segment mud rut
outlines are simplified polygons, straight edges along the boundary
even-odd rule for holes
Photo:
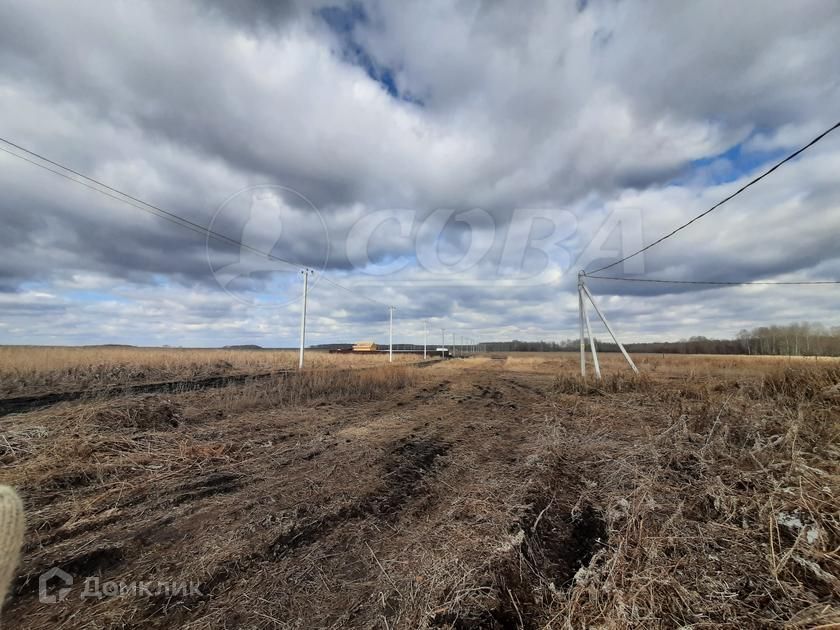
[[[505,371],[504,362],[489,362],[475,370],[443,365],[423,370],[416,385],[377,401],[255,411],[232,418],[205,420],[178,429],[196,443],[227,443],[237,446],[222,459],[171,466],[121,486],[102,503],[86,488],[93,481],[84,477],[55,478],[53,488],[42,488],[39,500],[48,505],[92,506],[82,514],[46,510],[55,517],[32,523],[20,579],[3,618],[8,628],[238,628],[391,627],[494,628],[538,627],[544,622],[533,594],[539,585],[562,589],[604,540],[599,514],[584,506],[582,516],[570,517],[580,482],[573,467],[554,464],[545,452],[545,416],[556,410],[548,396],[551,376]],[[55,565],[75,575],[98,575],[104,580],[165,579],[199,581],[202,595],[80,599],[77,594],[54,606],[37,602],[38,574]]]

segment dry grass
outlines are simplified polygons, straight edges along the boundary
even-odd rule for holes
[[[346,403],[373,399],[409,385],[417,379],[417,368],[401,366],[380,366],[362,370],[326,370],[295,372],[277,379],[254,381],[210,391],[185,393],[170,396],[144,395],[107,400],[90,400],[80,404],[67,404],[22,416],[19,423],[14,416],[5,420],[7,429],[0,440],[0,471],[3,483],[51,491],[68,479],[72,482],[78,476],[103,478],[111,472],[89,462],[90,454],[103,449],[118,454],[136,449],[135,439],[176,429],[182,424],[226,417],[251,410],[277,407],[292,408],[335,401]],[[170,455],[157,449],[153,457],[166,460]],[[185,457],[183,446],[178,445],[180,457]],[[73,439],[61,440],[62,434]]]
[[[298,352],[279,350],[248,350],[92,347],[1,346],[0,351],[0,395],[15,395],[40,392],[82,389],[148,382],[195,379],[205,377],[263,373],[296,368],[298,361]],[[387,355],[368,355],[331,354],[321,351],[308,351],[306,363],[308,369],[348,368],[378,365],[387,362]],[[415,362],[418,356],[395,354],[395,362]]]
[[[383,365],[364,369],[337,369],[294,372],[276,382],[255,381],[240,387],[225,388],[212,393],[226,411],[241,411],[263,407],[305,405],[329,401],[354,402],[374,399],[409,385],[416,379],[416,369],[411,367]]]
[[[8,614],[23,627],[39,629],[65,623],[65,627],[186,628],[529,628],[808,628],[840,622],[840,363],[740,357],[638,356],[642,376],[630,375],[616,355],[604,356],[604,381],[580,380],[574,354],[456,360],[428,367],[380,366],[365,370],[319,370],[203,391],[66,404],[6,418],[0,444],[0,481],[19,486],[29,509],[30,531],[22,572]],[[205,598],[153,601],[114,597],[97,602],[72,601],[63,609],[38,606],[37,574],[56,565],[105,579],[153,576],[200,580]]]
[[[684,389],[658,391],[655,411],[639,397],[610,397],[557,426],[551,441],[556,460],[568,460],[572,448],[587,480],[577,505],[597,505],[606,525],[606,542],[588,566],[579,570],[571,586],[553,597],[550,625],[569,628],[686,627],[809,627],[840,622],[840,556],[840,484],[840,427],[837,400],[821,395],[840,381],[840,370],[835,366],[775,366],[712,392],[701,382],[690,397]],[[619,405],[648,417],[646,434],[630,441],[626,432],[615,431],[615,420],[604,424],[595,420],[600,414],[624,415],[613,410]],[[578,392],[603,394],[588,383],[578,385]]]

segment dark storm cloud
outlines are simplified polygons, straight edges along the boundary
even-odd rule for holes
[[[299,2],[295,0],[242,0],[235,2],[230,2],[223,0],[200,0],[197,4],[199,11],[205,11],[209,14],[248,28],[258,30],[264,28],[279,29],[293,21],[300,18]]]

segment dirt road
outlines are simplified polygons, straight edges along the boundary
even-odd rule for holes
[[[103,440],[89,447],[90,471],[64,472],[41,487],[26,489],[33,530],[25,553],[24,572],[5,618],[12,628],[66,627],[189,628],[258,627],[411,627],[424,622],[441,627],[470,623],[515,627],[529,602],[517,602],[524,580],[513,573],[523,530],[547,506],[544,486],[545,417],[551,406],[545,395],[553,376],[506,371],[505,362],[486,359],[469,364],[440,365],[418,371],[416,384],[379,400],[349,404],[329,403],[310,408],[264,409],[236,416],[187,419],[170,430],[130,435],[131,445]],[[575,531],[568,513],[572,507],[559,496],[541,518],[547,544],[557,546],[532,562],[546,562],[561,586],[591,554],[599,531]],[[196,592],[83,597],[85,577],[131,585],[133,581],[190,583]],[[38,575],[58,566],[75,578],[71,592],[58,604],[38,602]],[[564,496],[574,502],[577,481],[570,481]],[[181,458],[166,457],[177,444]],[[511,566],[492,566],[507,556]]]

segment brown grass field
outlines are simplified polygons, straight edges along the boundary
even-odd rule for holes
[[[62,403],[0,418],[0,481],[17,487],[27,507],[28,531],[21,565],[3,614],[4,628],[192,628],[282,628],[827,628],[840,622],[840,364],[833,360],[645,355],[636,357],[642,374],[633,377],[616,354],[603,357],[604,380],[580,380],[577,356],[569,354],[498,354],[414,366],[386,364],[387,357],[310,356],[315,367],[372,367],[364,370],[325,369],[183,393],[122,395]],[[198,376],[221,372],[252,373],[294,365],[294,356],[248,351],[107,350],[107,357],[87,348],[0,355],[4,394]],[[39,576],[55,566],[71,574],[74,582],[60,603],[39,602]],[[85,598],[85,580],[97,578],[105,594]],[[169,582],[193,584],[194,590],[163,588]],[[137,581],[159,586],[131,592]]]
[[[297,351],[277,350],[241,350],[111,347],[66,347],[2,346],[0,350],[0,396],[31,394],[162,381],[195,379],[205,377],[251,374],[298,368],[298,355]],[[326,352],[309,350],[306,354],[306,367],[313,369],[372,366],[382,363],[381,355],[332,355]],[[397,353],[394,361],[409,362],[418,360],[417,355],[404,355]]]

